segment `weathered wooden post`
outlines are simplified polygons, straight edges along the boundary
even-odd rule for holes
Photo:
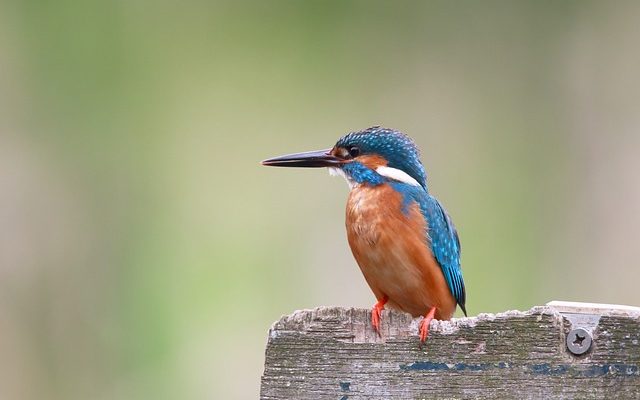
[[[525,312],[513,311],[432,323],[429,339],[421,350],[417,336],[418,320],[397,311],[385,311],[383,315],[382,336],[377,336],[371,328],[369,311],[361,309],[326,308],[298,311],[275,322],[269,333],[260,399],[381,399],[536,398],[615,399],[640,398],[640,308],[623,306],[581,303],[552,302]]]

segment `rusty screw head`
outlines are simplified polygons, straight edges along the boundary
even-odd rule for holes
[[[572,354],[577,355],[581,355],[587,352],[591,346],[592,342],[592,338],[590,333],[586,330],[582,328],[577,328],[570,331],[566,338],[566,344],[568,349]]]

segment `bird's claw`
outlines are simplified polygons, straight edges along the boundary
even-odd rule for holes
[[[381,312],[379,308],[375,307],[373,307],[371,320],[373,328],[378,334],[380,329],[380,324]]]
[[[371,316],[371,321],[373,329],[380,335],[381,313],[387,301],[386,297],[385,299],[380,300],[372,307]]]
[[[434,319],[436,308],[432,307],[420,323],[419,330],[419,334],[421,345],[425,343],[429,333],[429,327],[432,320]]]

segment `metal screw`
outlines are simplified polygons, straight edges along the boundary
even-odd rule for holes
[[[590,333],[586,330],[582,328],[577,328],[570,331],[566,338],[566,344],[568,349],[572,354],[577,355],[581,355],[587,352],[591,346],[592,342],[592,338]]]

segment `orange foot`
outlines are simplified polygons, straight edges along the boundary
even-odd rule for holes
[[[373,306],[372,311],[371,322],[374,329],[379,335],[380,332],[381,311],[385,308],[384,307],[388,300],[386,296],[381,299]]]
[[[430,322],[434,319],[435,311],[436,313],[436,309],[435,307],[431,307],[427,314],[424,317],[420,324],[419,328],[419,332],[421,344],[424,344],[428,336]]]

